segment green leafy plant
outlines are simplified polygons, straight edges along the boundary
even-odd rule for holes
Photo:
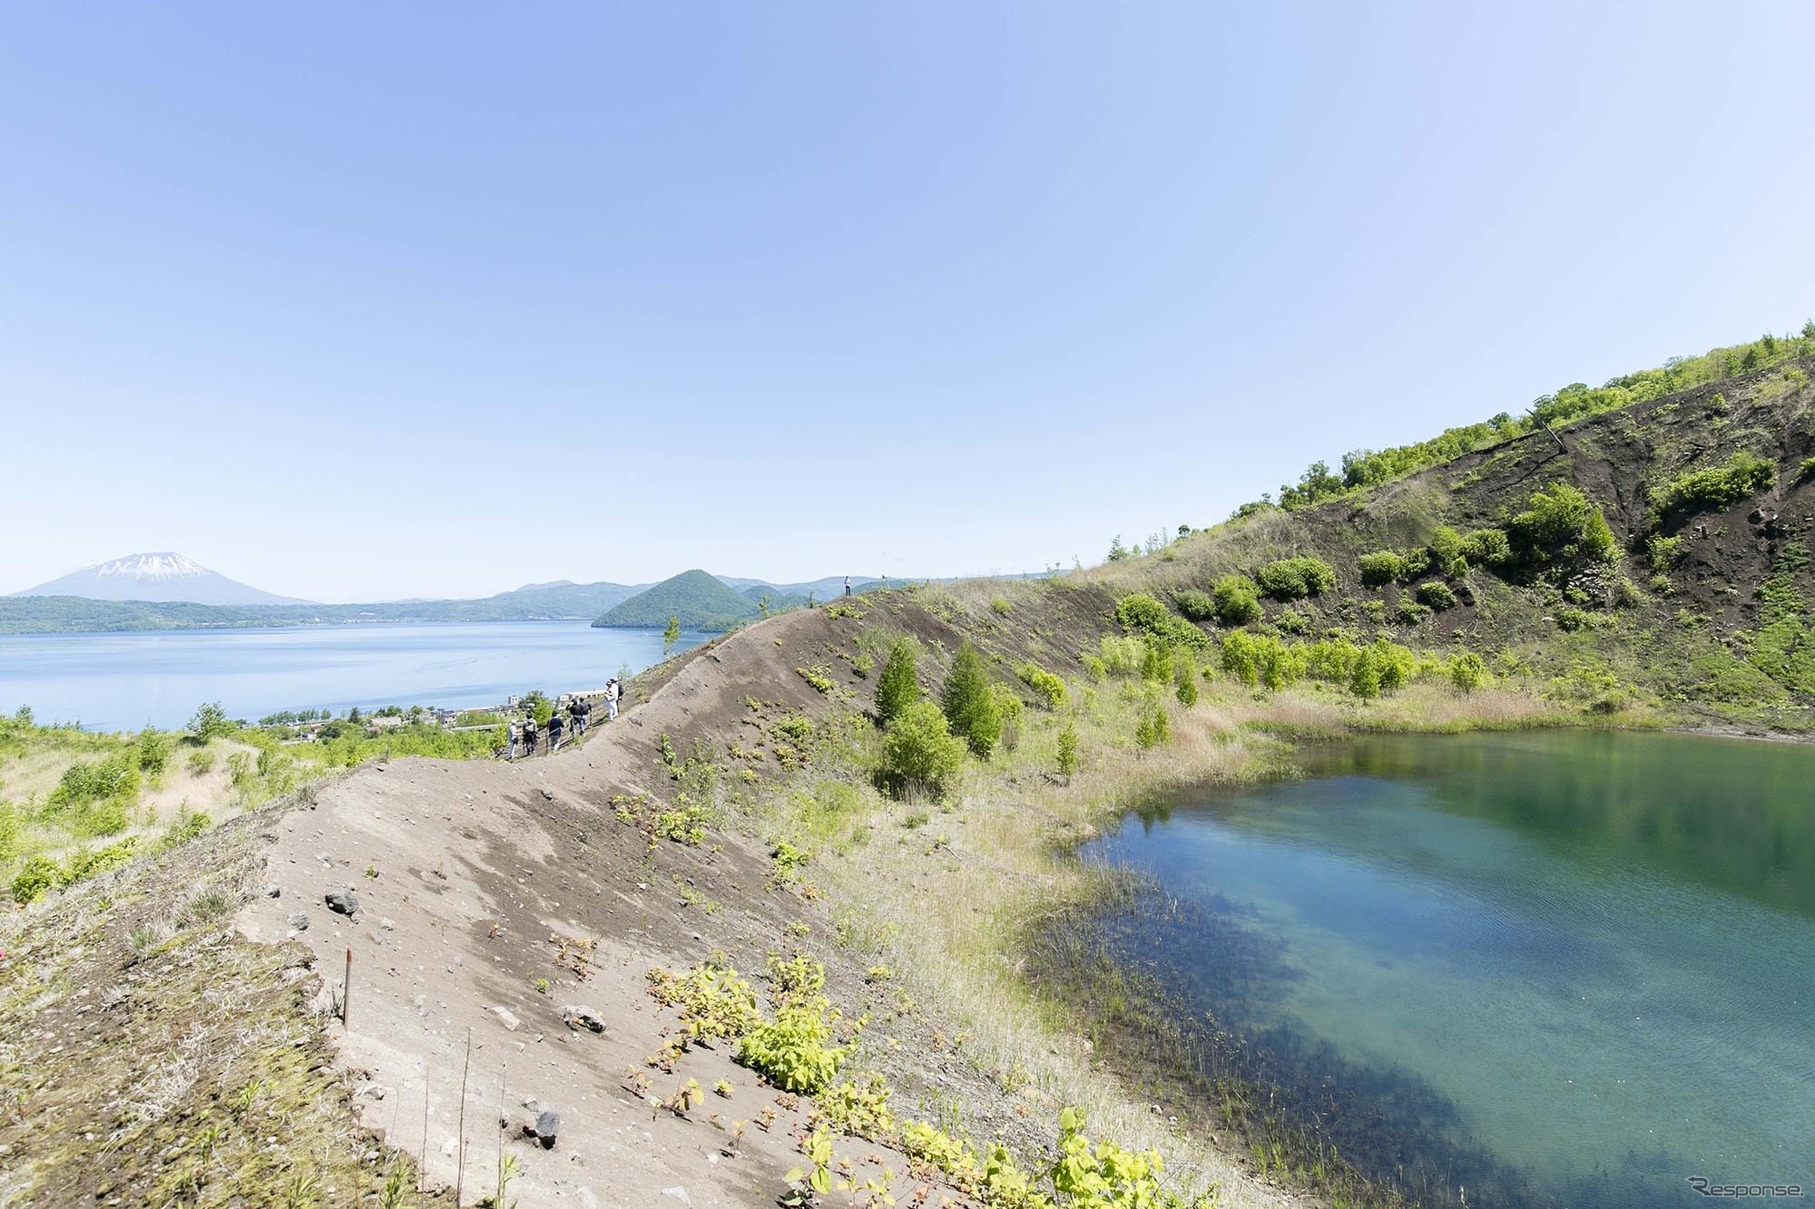
[[[879,777],[891,788],[899,790],[921,790],[938,793],[961,766],[966,745],[963,739],[952,735],[946,717],[937,704],[923,699],[910,705],[885,729]]]
[[[1246,625],[1261,619],[1263,611],[1259,601],[1259,588],[1253,581],[1242,575],[1230,574],[1222,577],[1213,585],[1211,593],[1217,619],[1224,624],[1233,626]]]
[[[921,697],[918,674],[919,644],[910,637],[902,636],[892,643],[878,680],[875,698],[875,710],[879,722],[886,727]]]
[[[1059,676],[1030,662],[1021,664],[1017,669],[1017,677],[1032,690],[1036,698],[1048,709],[1058,709],[1067,703],[1067,691],[1065,681]]]
[[[1067,724],[1057,737],[1056,772],[1068,779],[1078,771],[1080,765],[1077,732],[1073,725]]]
[[[1262,593],[1279,600],[1290,601],[1318,595],[1333,588],[1336,583],[1335,571],[1327,562],[1315,557],[1293,557],[1268,563],[1257,570],[1254,579]]]
[[[1771,461],[1744,451],[1736,451],[1723,465],[1686,473],[1662,485],[1652,493],[1652,519],[1654,524],[1670,514],[1711,510],[1721,508],[1767,488],[1776,480],[1776,465]]]
[[[1002,717],[979,652],[967,640],[961,643],[956,653],[941,696],[941,704],[951,732],[963,738],[972,753],[987,760],[1002,735]]]

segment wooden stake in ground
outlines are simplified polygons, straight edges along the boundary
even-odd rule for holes
[[[464,1112],[467,1095],[468,1077],[470,1071],[471,1031],[469,1027],[466,1036],[466,1049],[461,1088],[458,1118],[457,1167],[455,1206],[462,1204],[465,1138],[464,1129]]]
[[[352,952],[350,946],[346,951],[346,961],[343,982],[342,1012],[343,1028],[347,1028],[350,1014],[350,984],[352,961]]]

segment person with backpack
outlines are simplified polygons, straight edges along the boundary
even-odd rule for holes
[[[522,724],[514,720],[508,725],[507,746],[507,759],[513,761],[516,757],[517,748],[523,737],[523,729]]]
[[[582,696],[576,696],[570,706],[570,713],[572,717],[572,732],[576,738],[584,734],[586,730],[591,709],[590,703]]]
[[[608,680],[605,693],[607,712],[607,721],[615,720],[618,714],[619,701],[621,693],[619,682],[614,676]]]
[[[538,724],[533,713],[526,715],[524,726],[524,734],[526,746],[526,755],[533,757],[536,753]]]
[[[564,721],[562,713],[558,710],[551,715],[547,724],[548,744],[548,754],[552,755],[557,749],[563,737]]]

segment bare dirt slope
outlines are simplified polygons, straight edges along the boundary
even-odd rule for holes
[[[353,1076],[352,1100],[363,1123],[396,1147],[421,1156],[431,1186],[462,1183],[466,1204],[493,1190],[503,1154],[515,1155],[523,1173],[509,1192],[521,1205],[772,1205],[800,1160],[795,1140],[809,1107],[765,1087],[724,1053],[694,1048],[672,1074],[646,1066],[674,1019],[646,993],[650,966],[681,970],[717,952],[753,976],[768,954],[807,950],[828,963],[828,994],[849,1012],[881,1016],[864,1039],[915,1057],[913,1074],[898,1080],[898,1110],[944,1095],[981,1106],[972,1119],[1033,1149],[1045,1138],[1054,1106],[1007,1093],[955,1056],[935,1056],[918,1035],[934,1023],[891,1015],[854,956],[838,950],[821,908],[770,882],[770,855],[749,838],[715,830],[700,847],[645,839],[616,816],[613,799],[645,793],[666,801],[674,786],[659,736],[685,755],[697,743],[719,760],[759,711],[814,710],[857,699],[863,684],[848,667],[856,616],[823,609],[784,615],[721,640],[653,676],[650,699],[557,755],[509,764],[405,760],[362,768],[272,822],[266,869],[275,895],[253,899],[238,921],[251,938],[307,945],[324,980],[319,1006]],[[841,1146],[865,1171],[889,1164],[902,1179],[907,1161],[865,1142]],[[693,1078],[709,1094],[685,1116],[650,1106]],[[937,641],[952,631],[915,607],[894,605],[892,619]],[[546,1150],[522,1130],[543,1109],[560,1113],[559,1138]],[[1283,1204],[1273,1189],[1224,1187],[1234,1204]],[[346,1026],[333,1018],[350,951],[351,991]],[[327,894],[350,891],[359,906],[350,918],[327,907]],[[822,670],[833,686],[821,692],[797,669]],[[602,1034],[574,1021],[582,1013],[604,1021]],[[721,1078],[733,1086],[728,1098],[710,1092]]]

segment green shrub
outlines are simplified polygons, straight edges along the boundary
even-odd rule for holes
[[[185,762],[190,773],[198,777],[205,776],[213,770],[217,761],[217,752],[207,748],[203,748],[190,753]]]
[[[1166,683],[1172,678],[1173,660],[1171,648],[1161,640],[1150,635],[1145,639],[1141,671],[1143,681],[1158,683]]]
[[[1815,477],[1815,456],[1804,460],[1799,466],[1796,475],[1797,481],[1807,480]]]
[[[1653,522],[1672,513],[1688,513],[1722,508],[1773,485],[1776,471],[1775,463],[1744,451],[1737,451],[1723,465],[1684,474],[1663,485],[1652,493]]]
[[[1146,593],[1135,593],[1123,597],[1118,601],[1115,610],[1115,619],[1127,630],[1161,634],[1171,619],[1171,614],[1159,600]]]
[[[816,1095],[831,1084],[848,1050],[829,1044],[834,1033],[829,1005],[821,993],[824,983],[824,968],[801,955],[788,962],[770,958],[771,994],[776,1004],[775,1021],[754,1023],[742,1037],[734,1058],[783,1090],[795,1094]],[[911,707],[910,714],[921,707]]]
[[[1143,703],[1137,722],[1135,737],[1137,746],[1143,750],[1147,750],[1169,741],[1171,730],[1169,717],[1163,704],[1157,699],[1150,699]]]
[[[1075,727],[1068,723],[1058,736],[1056,763],[1056,771],[1068,779],[1078,771],[1080,764],[1077,733]]]
[[[1323,560],[1313,557],[1297,557],[1273,561],[1256,571],[1255,580],[1262,593],[1279,600],[1290,601],[1318,595],[1333,588],[1336,582],[1334,570]]]
[[[187,731],[195,742],[204,744],[213,738],[232,734],[236,728],[226,715],[219,702],[201,704],[187,724]]]
[[[1067,691],[1065,682],[1062,678],[1031,663],[1023,663],[1017,670],[1017,675],[1049,710],[1063,706],[1067,700]]]
[[[1429,607],[1409,598],[1401,600],[1396,611],[1396,619],[1400,624],[1412,626],[1420,624],[1424,618],[1429,616],[1433,610]]]
[[[1591,614],[1582,609],[1570,606],[1566,606],[1555,610],[1554,620],[1558,628],[1566,632],[1574,632],[1591,626],[1594,620]]]
[[[912,637],[902,636],[892,644],[877,683],[875,698],[875,711],[880,724],[886,726],[903,713],[907,707],[920,699],[921,692],[917,672],[919,645]]]
[[[154,730],[148,729],[140,733],[136,745],[137,762],[140,771],[154,778],[163,773],[168,763],[171,747],[169,737]]]
[[[1557,482],[1548,491],[1540,490],[1531,495],[1528,509],[1512,517],[1506,529],[1518,563],[1532,569],[1553,565],[1568,567],[1582,561],[1611,562],[1618,560],[1618,546],[1600,508],[1579,489],[1566,482]]]
[[[1471,693],[1485,681],[1487,673],[1485,662],[1475,652],[1462,652],[1449,661],[1449,673],[1452,684],[1464,693]]]
[[[1482,528],[1471,532],[1462,539],[1461,555],[1469,565],[1496,569],[1512,561],[1512,549],[1506,532],[1498,528]]]
[[[1288,634],[1297,635],[1305,633],[1309,628],[1310,623],[1307,617],[1295,609],[1288,608],[1282,611],[1275,623],[1281,631]]]
[[[945,715],[935,703],[921,699],[909,705],[893,720],[885,731],[882,747],[882,777],[893,787],[938,792],[962,764],[965,744],[962,739],[952,735]]]
[[[1159,600],[1145,593],[1137,593],[1121,598],[1116,607],[1115,619],[1128,630],[1153,637],[1175,645],[1182,645],[1197,649],[1207,648],[1208,640],[1201,630],[1183,619],[1171,613]]]
[[[1416,591],[1417,600],[1432,609],[1441,611],[1455,607],[1458,602],[1456,594],[1449,585],[1441,581],[1427,581],[1419,585]]]
[[[10,863],[17,853],[20,828],[19,811],[11,803],[0,801],[0,867]]]
[[[1406,559],[1396,551],[1382,550],[1361,555],[1357,560],[1363,584],[1369,586],[1382,586],[1396,582],[1408,575],[1409,567]]]
[[[1182,652],[1175,661],[1175,674],[1174,678],[1175,696],[1182,706],[1189,708],[1195,706],[1199,699],[1198,678],[1198,669],[1195,659],[1187,652]]]
[[[1000,739],[1002,722],[997,699],[991,688],[981,655],[969,641],[964,640],[956,653],[942,693],[941,703],[952,732],[963,738],[972,752],[980,758],[987,759]]]
[[[1246,625],[1261,619],[1263,612],[1259,602],[1259,588],[1253,581],[1242,575],[1231,574],[1222,577],[1213,585],[1212,594],[1217,618],[1224,624],[1234,626]]]
[[[47,890],[57,885],[60,879],[60,869],[56,863],[43,856],[34,856],[28,860],[14,876],[10,888],[14,901],[22,905],[32,903]]]
[[[1145,657],[1146,645],[1143,640],[1133,637],[1106,635],[1099,642],[1099,658],[1105,675],[1122,677],[1135,675],[1140,671]]]
[[[1433,532],[1427,544],[1432,564],[1441,568],[1448,568],[1456,559],[1464,557],[1464,539],[1450,526],[1440,525]]]
[[[1195,622],[1212,620],[1219,616],[1215,600],[1209,593],[1194,589],[1186,589],[1175,593],[1173,597],[1174,606],[1183,617]]]

